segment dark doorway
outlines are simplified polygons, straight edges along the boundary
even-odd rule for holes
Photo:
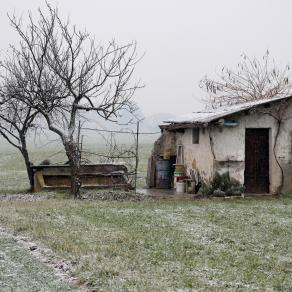
[[[245,183],[246,193],[269,193],[269,129],[246,129],[245,136]]]

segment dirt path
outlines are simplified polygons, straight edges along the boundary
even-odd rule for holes
[[[8,231],[0,227],[0,291],[19,291],[23,292],[30,291],[81,291],[76,289],[69,276],[66,277],[66,269],[68,268],[64,262],[60,266],[46,256],[44,250],[26,239],[14,235]],[[64,271],[61,269],[65,267]]]

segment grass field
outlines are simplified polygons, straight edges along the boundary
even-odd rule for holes
[[[86,285],[90,291],[187,291],[191,289],[207,291],[292,291],[292,197],[272,198],[252,198],[223,200],[155,201],[148,199],[141,201],[94,201],[74,200],[61,193],[57,194],[50,199],[39,201],[22,201],[0,202],[0,227],[12,229],[16,235],[24,235],[50,248],[55,255],[75,263],[72,276],[77,278],[79,285]],[[43,285],[44,291],[65,291],[72,288],[56,280],[52,271],[29,257],[28,253],[20,249],[11,238],[1,237],[0,242],[0,291],[3,287],[11,291],[37,291]],[[0,162],[0,195],[23,191],[27,186],[23,162],[18,154],[10,150],[2,152]],[[33,161],[37,163],[46,158],[56,161],[64,161],[65,157],[61,152],[55,155],[56,150],[39,150],[32,153]],[[142,178],[145,174],[147,158],[151,149],[149,145],[144,145],[141,149],[140,174]],[[53,284],[46,286],[48,281]]]
[[[8,147],[2,148],[0,146],[0,193],[13,193],[26,190],[29,186],[24,164],[21,154],[12,148]],[[56,148],[37,148],[35,147],[31,149],[30,154],[31,161],[36,165],[41,163],[45,159],[49,159],[53,163],[63,163],[67,161],[66,155],[60,146]],[[140,144],[139,154],[140,158],[139,160],[138,179],[138,186],[141,187],[145,186],[145,181],[147,166],[147,160],[150,155],[152,147],[152,144]],[[106,151],[104,145],[100,146],[91,144],[86,147],[87,151],[101,154]],[[87,154],[86,157],[91,163],[95,163],[99,162],[99,157],[94,155]],[[132,168],[134,164],[134,161],[132,161]]]
[[[20,245],[15,242],[13,235],[2,232],[0,228],[0,291],[28,291],[32,292],[37,291],[79,291],[72,285],[70,285],[57,278],[52,269],[43,264],[38,260],[31,256],[29,250],[25,249]]]
[[[192,288],[211,291],[225,290],[254,291],[274,290],[279,291],[288,291],[292,289],[292,249],[291,245],[292,198],[280,199],[243,199],[227,201],[207,200],[181,202],[169,201],[118,202],[114,201],[100,202],[87,202],[68,199],[55,199],[39,202],[26,202],[0,203],[0,225],[12,227],[18,233],[29,234],[33,239],[44,243],[57,254],[76,263],[74,275],[79,279],[79,283],[84,283],[95,291],[163,291],[186,290]]]

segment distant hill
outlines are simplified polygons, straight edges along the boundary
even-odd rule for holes
[[[110,134],[104,131],[108,130],[111,131],[131,131],[136,132],[136,123],[137,119],[141,119],[140,126],[140,132],[157,133],[152,135],[141,135],[139,138],[141,143],[153,143],[159,136],[160,131],[159,126],[164,121],[173,119],[177,116],[167,113],[162,113],[150,115],[145,117],[141,111],[137,111],[134,116],[125,111],[122,116],[118,118],[119,122],[118,123],[107,121],[100,117],[94,111],[86,113],[84,121],[82,123],[82,128],[88,128],[93,130],[87,130],[83,129],[81,133],[84,137],[84,144],[105,144],[105,140],[109,138]],[[30,147],[37,147],[42,146],[54,148],[60,143],[57,135],[49,131],[46,131],[46,135],[42,135],[36,138],[32,137],[28,139]],[[125,144],[133,144],[135,140],[132,134],[122,134],[116,133],[115,137],[118,143]],[[0,136],[0,149],[13,149],[6,141],[5,139]],[[95,129],[103,130],[102,132],[95,131]]]
[[[145,118],[141,123],[141,127],[143,131],[155,132],[160,131],[159,126],[160,125],[165,121],[175,119],[176,117],[175,115],[167,113],[160,113],[152,115],[145,117]]]
[[[83,128],[98,129],[102,130],[119,131],[131,131],[136,132],[137,120],[140,119],[140,132],[147,133],[156,133],[152,135],[141,135],[140,138],[141,143],[151,143],[155,141],[158,137],[160,133],[159,125],[163,123],[163,121],[173,119],[177,116],[167,113],[161,113],[148,116],[145,117],[141,111],[139,111],[133,116],[127,112],[123,114],[118,123],[107,121],[98,116],[97,116],[95,112],[90,112],[87,116],[87,120],[83,124]],[[98,132],[86,130],[82,130],[83,134],[86,136],[86,140],[93,142],[97,140]],[[130,142],[131,139],[131,135],[121,134],[116,134],[117,138],[121,143]],[[104,131],[99,133],[105,133]]]

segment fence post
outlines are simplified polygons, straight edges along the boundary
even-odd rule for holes
[[[137,176],[139,160],[139,121],[137,121],[137,125],[136,138],[136,156],[135,173],[135,179],[134,183],[135,193],[137,190]]]
[[[81,160],[81,156],[80,143],[80,139],[81,127],[81,123],[79,120],[78,128],[77,143],[77,151],[76,155],[78,155],[78,159]]]

